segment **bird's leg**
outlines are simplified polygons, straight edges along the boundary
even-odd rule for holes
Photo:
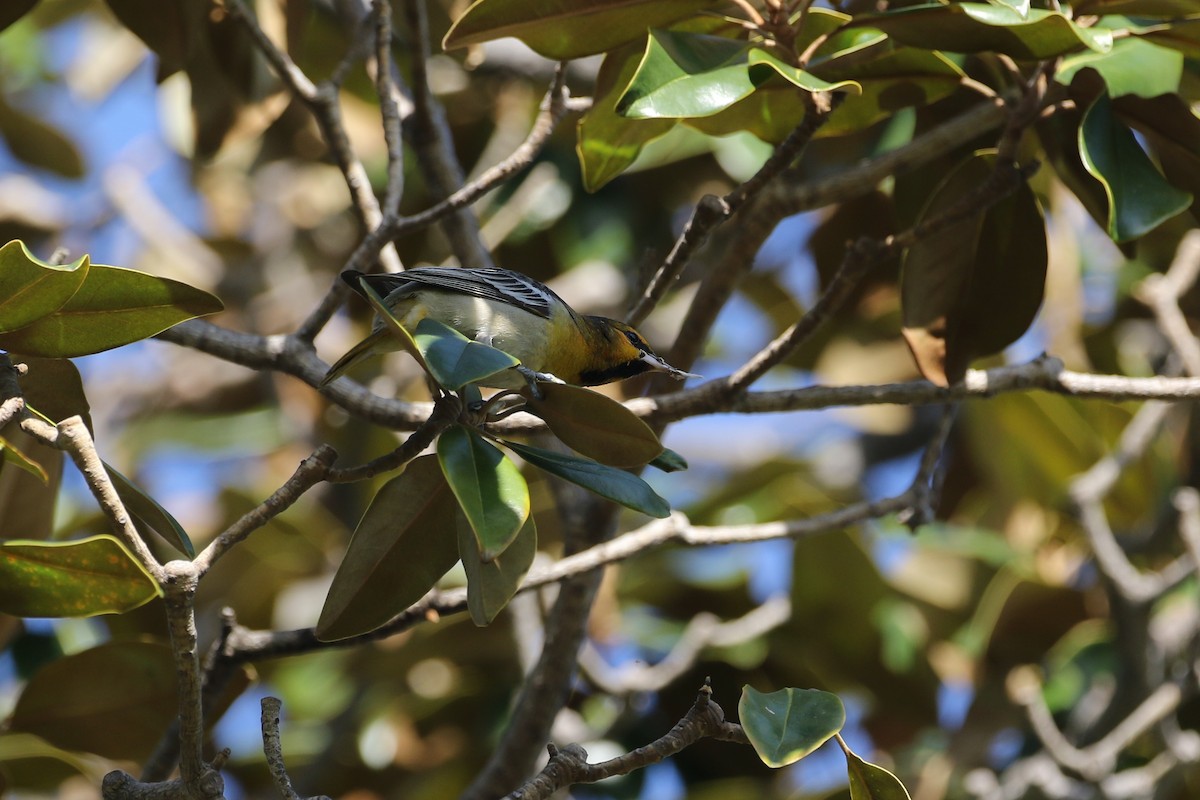
[[[537,381],[542,381],[565,385],[564,381],[550,373],[544,373],[535,371],[523,365],[518,365],[514,367],[522,376],[526,381],[533,395],[537,399],[542,399],[542,394],[537,385]]]

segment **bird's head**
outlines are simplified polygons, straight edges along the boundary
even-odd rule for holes
[[[675,368],[654,352],[643,336],[634,328],[622,322],[602,317],[590,316],[588,322],[604,341],[602,348],[603,359],[592,368],[581,371],[582,385],[596,385],[626,378],[653,371],[664,372],[679,380],[701,376]]]

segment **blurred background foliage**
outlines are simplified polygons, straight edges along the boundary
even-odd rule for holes
[[[848,707],[847,741],[899,773],[916,798],[964,797],[972,769],[1001,769],[1038,747],[1004,685],[1014,667],[1033,664],[1044,673],[1048,706],[1068,728],[1090,696],[1122,678],[1106,595],[1068,501],[1069,482],[1114,448],[1136,405],[1030,393],[967,401],[951,438],[940,519],[913,535],[892,517],[810,539],[708,549],[658,548],[610,569],[589,623],[589,651],[555,738],[583,743],[595,761],[661,736],[689,706],[705,675],[728,710],[741,687],[812,686],[840,693]],[[293,331],[324,294],[361,235],[345,185],[310,115],[284,91],[242,29],[208,3],[45,1],[0,33],[0,242],[19,237],[45,258],[55,248],[181,280],[217,294],[227,306],[219,325],[266,334]],[[285,701],[284,750],[297,785],[337,797],[454,797],[482,767],[536,643],[542,598],[523,596],[488,629],[458,615],[369,646],[279,659],[246,667],[212,732],[214,745],[234,750],[226,771],[229,796],[266,796],[271,790],[259,742],[257,699],[270,692]],[[164,342],[150,341],[80,360],[101,454],[170,509],[199,546],[269,494],[319,442],[333,442],[349,464],[393,448],[397,434],[354,419],[290,376],[249,370]],[[581,311],[619,315],[704,193],[724,194],[771,151],[748,134],[711,138],[684,126],[646,148],[634,169],[588,194],[576,158],[574,124],[562,124],[535,165],[476,204],[497,263],[546,281]],[[172,717],[159,601],[122,616],[60,621],[0,619],[0,717],[42,698],[53,712],[17,714],[0,737],[0,783],[16,795],[89,796],[112,764],[144,761]],[[671,425],[664,442],[690,460],[690,471],[647,478],[695,523],[717,525],[805,518],[906,488],[938,416],[929,408],[872,406],[784,414],[707,416]],[[1165,269],[1193,218],[1181,213],[1132,245],[1116,246],[1046,166],[1031,181],[1046,214],[1051,259],[1044,306],[1032,330],[992,364],[1053,352],[1072,369],[1148,376],[1160,370],[1168,345],[1131,291],[1141,277]],[[979,140],[840,206],[790,217],[775,230],[722,314],[695,372],[723,376],[794,321],[827,283],[849,240],[908,227],[934,184]],[[358,515],[386,475],[372,483],[321,488],[234,550],[204,583],[197,608],[203,642],[214,638],[224,606],[249,628],[311,627]],[[526,136],[553,66],[507,40],[430,58],[430,78],[469,176],[505,156]],[[572,793],[579,797],[645,798],[846,797],[841,755],[828,749],[779,772],[765,769],[750,749],[703,741],[663,765]],[[820,336],[762,382],[764,387],[887,382],[918,377],[901,339],[896,264],[874,274]],[[1138,565],[1161,566],[1175,553],[1171,491],[1196,482],[1193,415],[1181,408],[1105,501],[1111,522]],[[588,666],[615,674],[661,660],[699,610],[733,620],[774,599],[790,602],[791,616],[765,633],[706,649],[678,678],[658,690],[604,691]],[[327,77],[354,36],[339,2],[257,2],[259,22],[311,77]],[[931,105],[903,111],[856,133],[814,141],[802,158],[805,175],[825,176],[892,147],[963,110],[963,90]],[[386,181],[386,155],[372,83],[355,69],[339,99],[347,133],[377,187]],[[721,232],[643,329],[655,345],[668,343],[699,277],[719,266]],[[60,540],[104,529],[80,478],[67,467],[52,536]],[[368,310],[354,303],[317,338],[318,353],[330,362],[364,332]],[[369,383],[376,394],[424,398],[411,361],[392,358]],[[1160,602],[1153,624],[1196,630],[1195,579]],[[16,514],[31,478],[12,468],[0,472],[5,539],[27,535]],[[396,242],[404,264],[444,263],[448,243],[431,227]],[[543,551],[559,549],[559,523],[545,479],[529,475]],[[431,204],[419,170],[407,163],[403,211]],[[462,4],[430,3],[430,41],[439,42]],[[571,92],[590,95],[598,58],[571,64]],[[100,710],[62,701],[71,686],[104,701]],[[1150,736],[1126,755],[1132,764],[1155,755]],[[958,59],[968,74],[987,76],[986,58]],[[400,71],[412,36],[398,13]],[[1200,794],[1196,770],[1171,795]],[[1194,728],[1200,709],[1193,697],[1178,715]],[[1183,86],[1195,88],[1198,66],[1187,60]],[[605,391],[638,395],[636,380]],[[16,18],[28,3],[12,3],[0,15]],[[89,661],[109,648],[123,657]]]

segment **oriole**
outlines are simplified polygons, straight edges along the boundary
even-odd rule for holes
[[[633,327],[605,317],[579,314],[547,286],[520,273],[502,269],[423,267],[398,273],[365,275],[353,269],[342,273],[343,280],[359,294],[364,294],[359,280],[364,280],[382,299],[402,326],[411,332],[422,318],[431,318],[459,331],[466,337],[500,349],[520,360],[522,377],[506,371],[490,378],[488,385],[500,388],[518,388],[531,380],[553,380],[581,386],[599,385],[651,371],[663,371],[680,380],[693,375],[668,365]],[[334,364],[319,385],[327,385],[357,363],[375,354],[399,349],[398,339],[381,320],[377,320],[372,332]]]

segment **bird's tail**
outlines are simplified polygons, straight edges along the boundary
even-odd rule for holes
[[[355,365],[377,353],[392,349],[386,346],[386,341],[391,334],[387,329],[380,329],[373,332],[353,347],[333,365],[319,383],[318,388],[323,388],[338,378]]]

